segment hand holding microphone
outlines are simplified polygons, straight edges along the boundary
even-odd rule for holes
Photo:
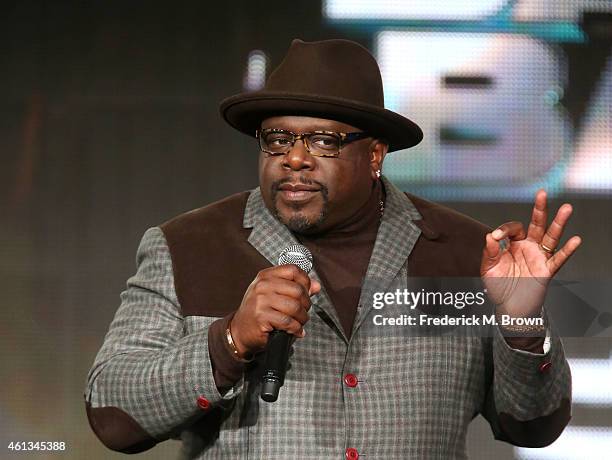
[[[283,355],[288,349],[292,336],[300,338],[304,336],[303,326],[309,319],[308,311],[311,305],[310,296],[319,292],[321,287],[318,282],[309,278],[307,273],[312,267],[312,257],[306,247],[295,245],[284,249],[279,258],[279,265],[260,271],[252,283],[248,287],[243,299],[230,324],[232,337],[240,355],[244,357],[261,351],[271,342],[268,348],[264,378],[269,366],[277,368],[286,366],[287,361]],[[274,330],[288,333],[279,335]],[[284,367],[282,373],[280,386],[284,377]]]

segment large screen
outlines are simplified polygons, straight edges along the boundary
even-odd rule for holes
[[[324,16],[335,25],[371,31],[374,52],[381,67],[387,108],[401,113],[417,122],[426,133],[423,142],[415,148],[390,154],[385,161],[385,174],[404,189],[438,200],[531,200],[538,188],[545,187],[551,196],[562,193],[608,196],[612,193],[612,60],[609,52],[612,33],[612,1],[502,1],[498,0],[381,2],[327,0],[323,7]]]

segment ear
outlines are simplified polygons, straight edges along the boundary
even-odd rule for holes
[[[382,139],[374,139],[370,146],[370,159],[371,173],[373,180],[378,180],[379,178],[378,172],[382,171],[383,162],[384,158],[387,153],[388,149],[388,144]]]

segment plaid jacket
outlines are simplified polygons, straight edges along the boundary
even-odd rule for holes
[[[311,320],[306,324],[306,339],[296,341],[280,399],[271,405],[260,400],[256,364],[247,368],[243,377],[227,394],[220,394],[213,378],[207,342],[207,330],[220,314],[186,314],[174,281],[178,270],[187,270],[174,263],[165,234],[158,226],[147,230],[138,248],[136,274],[129,279],[118,310],[88,376],[85,395],[91,427],[109,448],[127,452],[141,451],[169,437],[182,437],[181,458],[232,459],[334,459],[364,457],[368,459],[466,459],[466,435],[469,422],[480,413],[488,420],[496,438],[521,445],[542,446],[556,439],[569,419],[570,373],[559,338],[553,335],[550,349],[544,356],[510,348],[497,329],[492,338],[464,337],[406,337],[399,334],[370,334],[364,324],[372,320],[371,292],[406,289],[412,264],[425,267],[420,271],[432,273],[430,265],[450,266],[462,259],[443,245],[440,254],[449,254],[444,260],[420,261],[433,252],[427,248],[429,238],[452,242],[453,223],[468,219],[439,206],[427,208],[414,198],[409,199],[385,179],[386,206],[364,282],[352,335],[347,342],[334,308],[324,290],[312,298]],[[248,243],[272,265],[285,247],[296,242],[292,234],[268,212],[257,189],[248,195],[243,216],[243,230],[248,229]],[[229,272],[223,289],[236,290]],[[224,203],[211,205],[222,216]],[[221,235],[209,244],[223,244]],[[481,259],[479,250],[471,258]]]

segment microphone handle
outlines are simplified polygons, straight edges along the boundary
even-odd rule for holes
[[[284,382],[286,368],[288,363],[289,353],[293,337],[285,331],[274,330],[269,334],[267,350],[264,371],[262,378],[261,398],[267,402],[275,402],[278,397],[279,391]]]

